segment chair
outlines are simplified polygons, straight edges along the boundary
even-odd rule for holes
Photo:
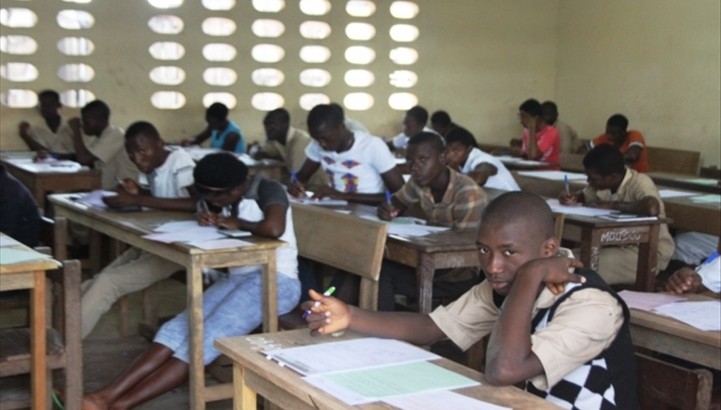
[[[659,410],[671,409],[694,410],[703,410],[709,408],[712,391],[713,376],[709,370],[703,369],[688,369],[639,353],[635,353],[638,372],[638,397],[641,408]]]

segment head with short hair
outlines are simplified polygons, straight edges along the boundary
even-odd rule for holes
[[[410,171],[412,180],[422,187],[428,186],[446,170],[445,161],[445,147],[442,137],[434,133],[428,132],[421,132],[409,138],[406,154],[406,159],[407,165]]]
[[[534,194],[517,191],[502,194],[490,202],[484,210],[477,238],[480,264],[486,275],[488,281],[497,293],[504,295],[508,293],[519,269],[526,263],[535,259],[552,257],[557,254],[559,246],[558,239],[554,237],[554,221],[552,212],[546,201]]]
[[[142,173],[148,174],[162,165],[166,160],[168,153],[164,148],[164,142],[155,126],[149,122],[145,121],[139,121],[130,125],[125,133],[125,149],[130,159]]]
[[[267,113],[263,121],[263,123],[267,138],[271,140],[278,141],[284,144],[287,137],[288,130],[290,126],[290,114],[285,108],[278,108]]]
[[[448,165],[454,169],[459,169],[466,161],[470,153],[474,147],[477,147],[477,143],[475,137],[466,129],[462,127],[454,127],[444,137],[446,145],[446,154],[445,158]]]
[[[533,120],[537,126],[538,126],[542,120],[541,115],[542,115],[540,102],[535,99],[528,99],[522,103],[519,107],[519,115],[521,124],[527,129]]]
[[[403,133],[407,136],[411,137],[423,130],[428,120],[428,111],[424,108],[420,106],[415,106],[406,111],[404,116],[403,123]]]
[[[227,118],[229,113],[229,109],[224,103],[217,102],[210,105],[206,110],[205,114],[205,118],[206,122],[211,129],[221,130],[227,126]]]
[[[549,125],[554,125],[558,118],[559,113],[558,112],[557,106],[554,102],[549,100],[542,103],[541,106],[542,117],[545,123]]]
[[[353,134],[347,130],[344,124],[343,111],[338,109],[337,105],[327,104],[318,104],[308,114],[307,121],[308,131],[313,139],[317,140],[323,150],[341,152],[349,147]]]
[[[449,130],[455,126],[452,122],[450,115],[446,111],[438,110],[431,115],[430,120],[431,124],[431,128],[442,136],[445,136],[449,131]]]
[[[617,144],[621,144],[626,139],[627,135],[627,130],[629,122],[625,116],[621,114],[614,114],[607,120],[606,125],[606,133],[611,141]]]
[[[221,208],[228,205],[234,204],[240,201],[245,193],[248,179],[248,167],[234,155],[226,152],[221,152],[207,155],[198,162],[193,172],[194,180],[194,186],[200,197],[215,206]]]
[[[609,189],[615,189],[622,181],[626,171],[624,158],[620,151],[614,146],[609,144],[600,144],[589,151],[583,158],[583,165],[588,178],[588,182],[591,187],[598,190]]]
[[[85,105],[81,110],[81,117],[84,134],[95,136],[99,136],[102,132],[109,124],[110,113],[111,113],[110,109],[106,103],[100,100],[94,100]]]
[[[39,105],[38,108],[42,117],[46,119],[56,117],[59,115],[58,111],[62,106],[59,94],[57,91],[46,89],[38,93],[38,101]]]

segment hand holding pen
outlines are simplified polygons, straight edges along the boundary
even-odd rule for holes
[[[392,196],[389,190],[385,190],[385,201],[380,204],[377,210],[377,214],[380,219],[385,220],[391,220],[398,216],[399,210],[393,206],[392,200]]]
[[[332,296],[336,289],[334,286],[330,286],[323,294],[323,296],[326,297]],[[308,316],[312,313],[310,306],[308,309],[304,310],[303,315],[302,315],[304,319],[309,317]],[[321,303],[318,299],[312,304],[312,308],[316,308],[320,307]]]
[[[290,184],[288,188],[288,193],[293,196],[297,198],[305,198],[305,188],[303,184],[298,180],[296,172],[290,171]]]
[[[304,303],[303,306],[310,313],[304,315],[312,334],[332,334],[347,329],[350,325],[350,312],[352,308],[340,300],[334,297],[322,295],[313,290],[309,290],[309,294],[313,300]]]
[[[202,226],[210,226],[215,225],[217,220],[217,216],[215,213],[211,212],[205,200],[200,198],[196,204],[196,208],[197,214],[198,224]]]
[[[564,189],[561,193],[559,197],[559,203],[566,205],[576,205],[577,201],[576,196],[570,192],[570,186],[567,175],[564,175]]]

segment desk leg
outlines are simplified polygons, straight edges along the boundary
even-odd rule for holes
[[[657,272],[657,266],[658,252],[657,254],[660,225],[649,225],[648,241],[644,243],[639,243],[639,250],[637,266],[636,281],[633,290],[645,292],[655,292],[655,280]]]
[[[189,382],[190,386],[190,409],[202,410],[205,408],[204,393],[203,332],[203,320],[202,303],[203,293],[202,262],[200,256],[190,256],[189,263],[186,263],[187,287],[188,291],[187,298],[187,305],[189,322],[190,344]]]
[[[581,253],[580,258],[585,267],[597,271],[599,265],[601,242],[601,232],[598,231],[591,228],[583,228],[581,238]]]
[[[419,252],[418,257],[418,261],[416,270],[418,287],[418,305],[419,313],[424,314],[430,313],[432,308],[432,296],[433,282],[435,270],[435,262],[433,257],[429,254]]]
[[[32,388],[32,409],[46,410],[48,402],[48,391],[47,380],[46,357],[47,350],[46,341],[46,316],[45,299],[46,295],[45,282],[45,271],[38,271],[34,273],[34,287],[31,291],[31,318],[31,355],[32,361],[31,366]]]
[[[271,332],[276,332],[278,328],[277,297],[277,279],[276,256],[276,251],[274,250],[268,252],[268,263],[263,265],[263,270],[262,274],[263,282],[263,329],[264,333]]]
[[[233,383],[235,392],[233,402],[233,410],[256,410],[257,406],[257,398],[256,393],[245,384],[244,373],[244,368],[236,362],[234,360],[233,367]]]

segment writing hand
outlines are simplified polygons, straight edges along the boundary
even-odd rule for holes
[[[697,292],[702,283],[700,276],[692,269],[687,267],[684,267],[674,272],[667,282],[666,287],[667,292],[679,294],[686,293],[693,293]]]
[[[129,178],[125,178],[124,180],[120,181],[119,186],[123,190],[128,193],[134,195],[138,195],[140,192],[140,186],[133,180]]]
[[[137,195],[129,193],[123,190],[118,190],[117,195],[104,197],[102,199],[104,203],[113,208],[121,208],[139,205],[139,199]]]
[[[564,205],[574,205],[578,204],[578,201],[576,195],[568,192],[563,191],[559,196],[559,202]]]
[[[237,218],[233,217],[226,217],[221,215],[217,215],[215,221],[215,225],[220,228],[233,230],[240,229],[240,222]]]
[[[313,335],[322,334],[330,334],[347,329],[350,325],[350,309],[347,304],[336,298],[331,296],[325,296],[313,290],[309,290],[309,294],[312,300],[304,302],[301,306],[302,310],[310,311],[310,315],[306,315],[306,320]]]
[[[38,152],[37,150],[35,157],[33,158],[33,162],[39,162],[45,160],[50,157],[50,152],[46,150],[39,150]]]
[[[327,197],[329,198],[342,199],[338,197],[340,193],[334,189],[328,186],[324,186],[319,188],[314,191],[312,199],[322,199]]]
[[[394,207],[391,203],[386,202],[382,202],[377,209],[377,215],[380,219],[389,221],[398,216],[399,210]]]
[[[292,181],[290,185],[289,184],[288,193],[292,196],[298,198],[305,198],[305,189],[304,185],[300,182],[296,180],[297,181]]]
[[[212,226],[216,225],[216,220],[217,222],[218,215],[211,212],[199,212],[197,215],[198,224],[202,226]]]

